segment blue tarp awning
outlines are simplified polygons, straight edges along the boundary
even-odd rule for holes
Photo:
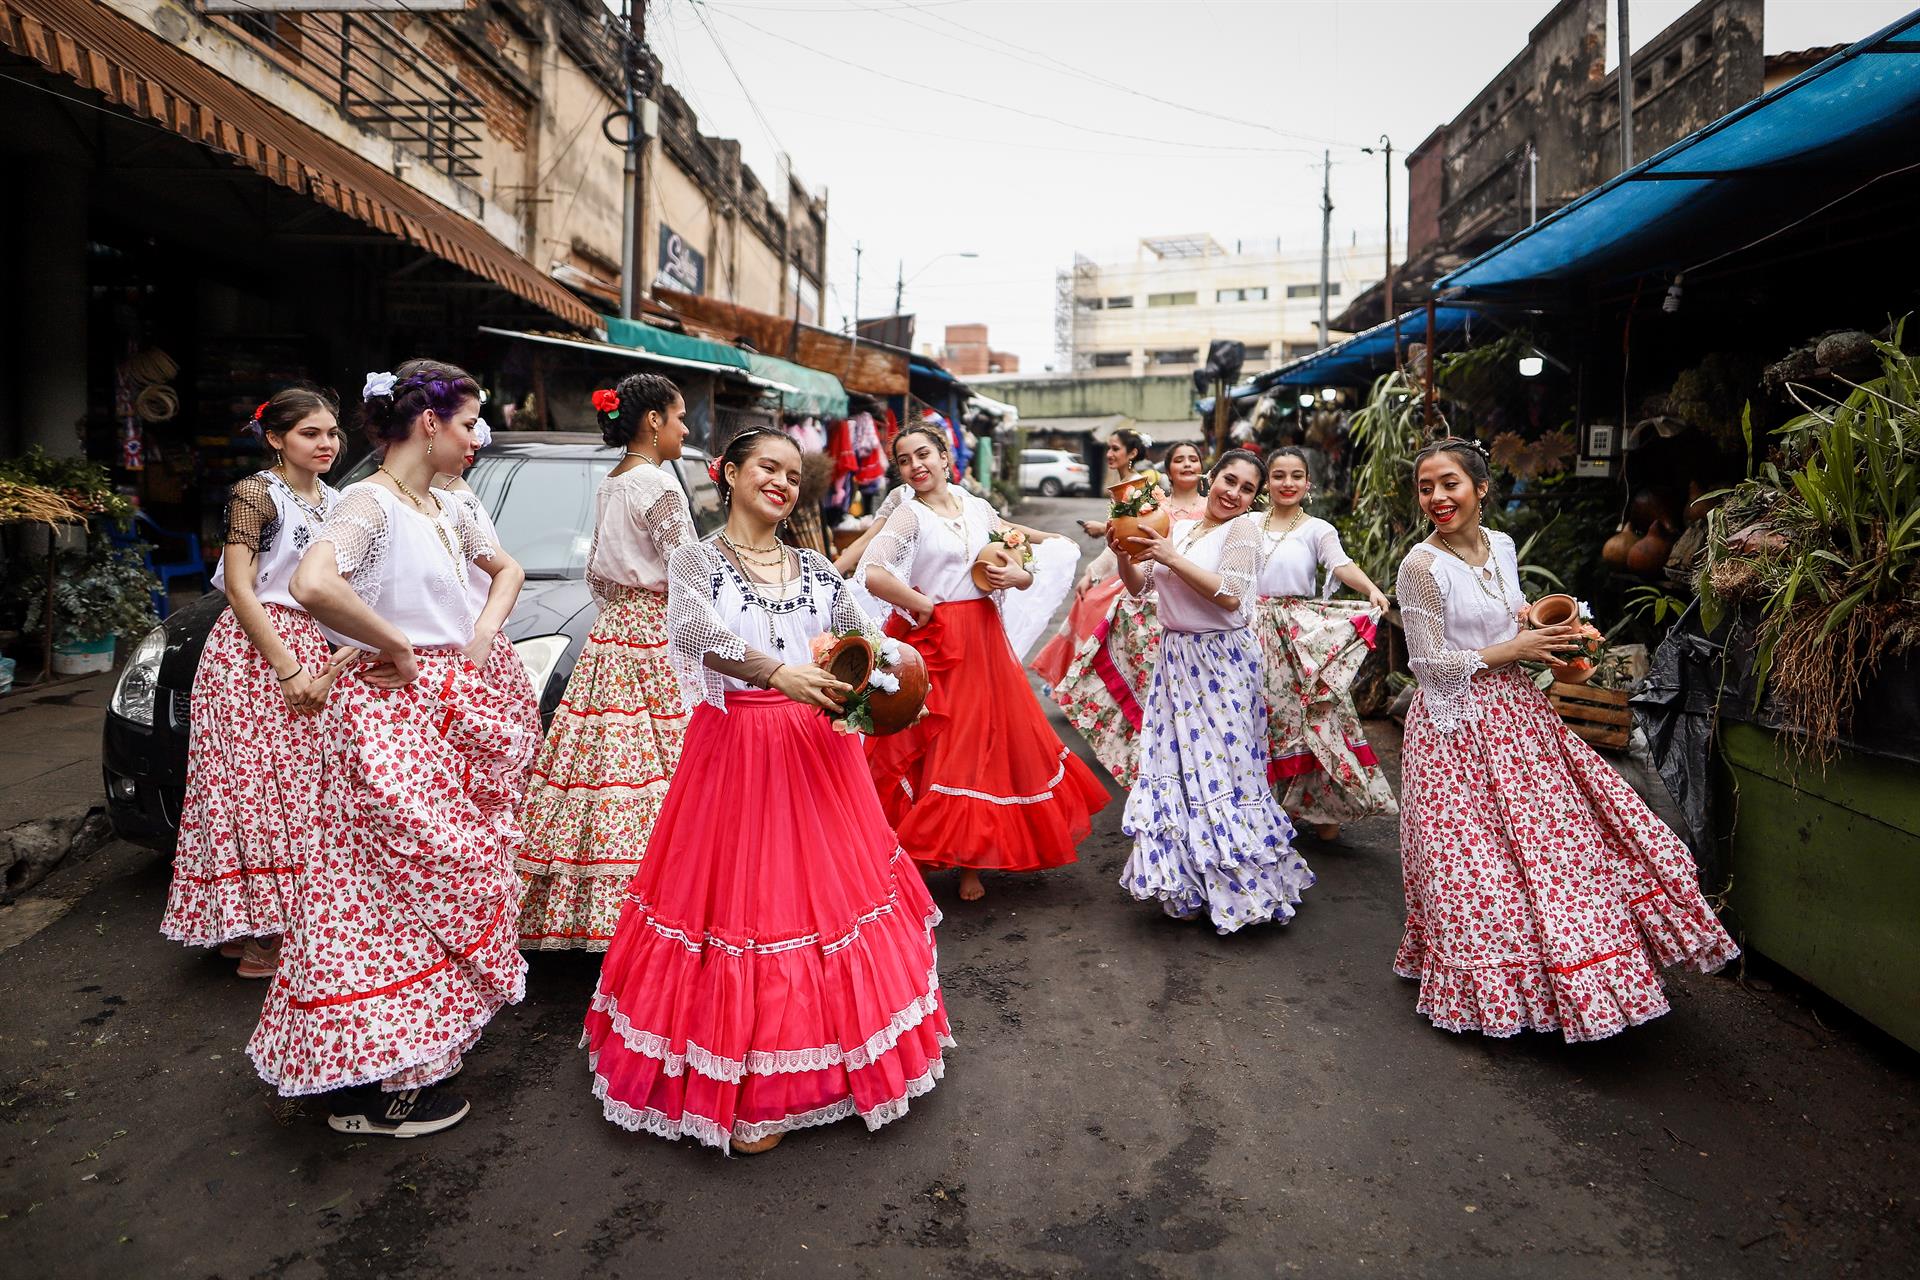
[[[1920,136],[1920,12],[1916,12],[1676,143],[1440,279],[1434,287],[1438,297],[1515,304],[1544,300],[1650,273],[1684,272],[1803,220],[1846,195],[1914,165]]]
[[[1397,363],[1408,344],[1427,341],[1426,313],[1423,308],[1407,311],[1393,321],[1384,322],[1325,349],[1290,362],[1255,379],[1253,387],[1261,392],[1283,387],[1365,387]],[[1435,308],[1433,336],[1435,348],[1445,350],[1469,328],[1473,312],[1467,308],[1441,305]]]

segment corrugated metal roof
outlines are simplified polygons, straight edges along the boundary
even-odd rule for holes
[[[0,45],[94,92],[130,113],[228,157],[280,185],[485,278],[568,323],[590,331],[600,326],[595,312],[465,216],[442,205],[95,0],[0,0]]]

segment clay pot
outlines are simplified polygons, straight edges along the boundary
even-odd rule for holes
[[[1685,522],[1689,525],[1695,524],[1704,519],[1716,502],[1705,496],[1706,492],[1698,481],[1691,481],[1689,485],[1689,500],[1684,513]]]
[[[1141,558],[1141,554],[1129,548],[1124,539],[1138,536],[1141,530],[1150,530],[1164,537],[1171,531],[1171,513],[1164,507],[1154,507],[1139,516],[1111,516],[1108,523],[1108,535],[1136,564]]]
[[[971,565],[970,575],[976,588],[983,592],[990,592],[994,589],[986,574],[987,569],[992,566],[1007,567],[1018,563],[1015,554],[1004,543],[988,542]]]
[[[1606,541],[1601,552],[1603,561],[1610,566],[1617,568],[1626,568],[1632,546],[1638,541],[1638,537],[1627,523],[1622,523],[1617,532]]]
[[[1667,517],[1668,507],[1661,495],[1652,489],[1641,489],[1632,495],[1628,509],[1628,522],[1635,530],[1646,530]]]
[[[1145,475],[1137,475],[1127,480],[1121,481],[1108,487],[1107,491],[1112,501],[1117,503],[1127,501],[1149,486]]]
[[[1556,682],[1565,684],[1580,685],[1587,683],[1595,674],[1596,668],[1589,660],[1582,658],[1571,664],[1548,661],[1546,665]]]
[[[874,736],[885,736],[909,727],[917,720],[930,690],[930,676],[918,650],[903,641],[899,641],[900,656],[898,661],[884,669],[899,680],[899,690],[892,693],[873,690],[868,703]]]
[[[819,665],[836,679],[857,689],[866,684],[874,663],[874,653],[871,643],[861,635],[843,636],[827,651]]]
[[[1664,568],[1673,548],[1673,538],[1665,523],[1657,522],[1629,551],[1627,567],[1631,572],[1644,576],[1650,576],[1660,573]]]
[[[1531,606],[1529,617],[1532,625],[1538,627],[1554,626],[1575,623],[1578,619],[1578,603],[1571,595],[1557,593],[1543,596]]]

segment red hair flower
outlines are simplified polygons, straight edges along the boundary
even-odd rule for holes
[[[616,415],[620,407],[620,400],[616,391],[609,389],[602,389],[593,391],[591,399],[594,408],[600,412],[610,415]]]
[[[722,471],[722,461],[718,458],[710,459],[707,471],[710,478],[716,483],[720,482]]]
[[[261,421],[265,411],[269,406],[270,402],[262,402],[256,408],[250,420],[257,423]]]

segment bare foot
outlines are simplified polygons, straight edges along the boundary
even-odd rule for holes
[[[959,897],[964,901],[979,901],[985,896],[985,888],[978,871],[971,869],[962,869],[959,881]]]
[[[730,1140],[730,1147],[733,1153],[741,1155],[757,1155],[771,1150],[781,1142],[784,1135],[779,1132],[757,1141],[751,1142],[743,1142],[736,1140]]]
[[[1315,833],[1318,839],[1324,842],[1332,842],[1337,840],[1341,829],[1338,823],[1323,823],[1315,825]]]

